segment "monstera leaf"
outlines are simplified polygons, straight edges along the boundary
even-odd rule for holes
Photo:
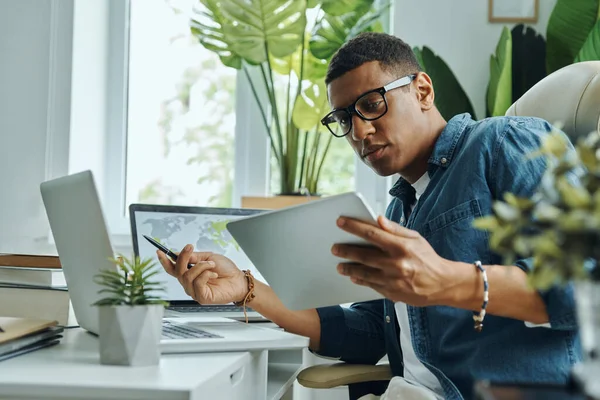
[[[512,43],[511,34],[507,27],[504,27],[499,41],[497,45],[495,55],[491,55],[490,60],[490,80],[487,95],[487,107],[489,115],[494,116],[504,115],[512,103]]]
[[[322,10],[327,14],[333,16],[338,16],[354,11],[361,6],[360,2],[353,0],[322,0]]]
[[[218,0],[200,0],[206,9],[197,11],[192,17],[190,24],[192,34],[198,38],[200,43],[207,49],[217,54],[224,65],[237,69],[241,69],[242,64],[242,60],[240,56],[233,51],[233,39],[227,35],[223,28],[225,26],[232,23],[232,21],[228,21],[220,11],[218,4]]]
[[[293,111],[292,119],[295,126],[300,129],[308,131],[312,131],[317,127],[323,132],[328,132],[326,128],[320,123],[321,118],[328,112],[328,102],[326,88],[325,84],[323,80],[319,80],[315,83],[311,83],[296,99]]]
[[[514,102],[522,96],[529,89],[546,76],[546,69],[545,65],[546,53],[546,44],[544,38],[533,29],[520,24],[514,27],[511,32],[512,44],[512,102]]]
[[[600,60],[600,18],[594,27],[589,34],[574,62],[589,61],[596,60]]]
[[[580,51],[590,32],[600,16],[600,0],[557,0],[548,22],[546,37],[547,43],[547,56],[546,69],[549,74],[563,67],[572,63]]]
[[[208,48],[213,51],[219,49],[219,55],[231,53],[237,55],[251,64],[258,64],[267,60],[267,52],[280,59],[293,53],[301,43],[306,23],[306,2],[293,0],[200,0],[211,11],[202,15],[213,20],[212,26],[208,22],[196,24],[194,33],[198,35],[201,42],[214,43],[216,47]]]
[[[373,3],[373,0],[356,0],[357,6],[353,11],[340,16],[334,16],[326,14],[315,26],[312,33],[312,37],[309,44],[310,50],[315,57],[320,59],[329,60],[338,49],[346,42],[362,32],[371,30],[380,31],[382,26],[376,23],[385,11],[389,8],[389,3],[373,11],[369,11]]]
[[[426,73],[431,77],[435,92],[435,104],[443,117],[447,120],[458,114],[468,112],[475,117],[472,105],[467,95],[447,64],[429,48],[424,45],[423,49],[415,48],[413,50],[420,64]]]
[[[299,78],[302,74],[303,80],[315,81],[325,77],[328,64],[326,60],[318,59],[310,52],[309,48],[310,34],[305,34],[305,47],[299,46],[293,54],[284,58],[279,58],[271,57],[271,64],[274,71],[282,75],[288,75],[292,69]],[[301,69],[301,62],[302,60],[305,68]],[[304,58],[301,57],[302,52],[304,52]]]

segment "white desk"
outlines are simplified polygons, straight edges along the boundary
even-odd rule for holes
[[[162,355],[159,366],[147,367],[102,366],[99,362],[98,339],[84,330],[78,328],[66,331],[61,344],[0,362],[0,399],[8,399],[155,399],[279,399],[289,390],[302,366],[302,349],[308,345],[308,338],[304,347],[297,347],[297,336],[289,336],[295,347],[290,350],[277,350],[250,352],[177,354]]]

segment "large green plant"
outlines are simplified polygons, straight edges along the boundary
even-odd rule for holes
[[[326,100],[325,89],[321,82],[325,76],[327,63],[338,48],[345,42],[363,31],[383,29],[378,21],[389,5],[375,7],[375,0],[199,0],[204,7],[192,17],[191,30],[205,48],[218,54],[224,65],[242,70],[249,82],[260,111],[260,118],[269,137],[270,146],[280,172],[280,194],[298,193],[304,188],[314,194],[318,192],[319,175],[326,157],[332,137],[322,129],[319,120],[325,114]],[[283,76],[287,82],[283,91],[278,83],[277,75]],[[267,106],[262,100],[263,95],[269,101]]]
[[[430,77],[435,89],[435,104],[443,117],[447,120],[451,119],[455,115],[467,112],[474,116],[474,111],[471,103],[467,95],[447,64],[426,45],[421,48],[417,47],[413,48],[416,58],[423,69]]]
[[[508,28],[504,28],[497,46],[496,57],[490,66],[490,77],[487,101],[487,114],[491,116],[504,115],[511,104],[536,83],[548,74],[575,62],[600,60],[600,0],[557,0],[548,22],[545,41],[533,28],[517,24],[507,36]],[[512,77],[507,77],[509,71],[512,71]],[[513,50],[506,50],[511,46]]]

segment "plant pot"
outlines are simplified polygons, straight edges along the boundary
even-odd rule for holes
[[[575,297],[581,342],[583,352],[584,362],[595,361],[600,361],[600,282],[586,280],[575,282]]]
[[[163,305],[141,305],[131,306],[126,305],[122,306],[99,306],[99,323],[100,357],[101,364],[114,365],[141,366],[158,365],[160,358],[160,341],[162,334],[162,321],[164,310]]]
[[[269,210],[278,209],[305,203],[320,199],[320,196],[308,195],[278,195],[274,196],[243,196],[241,204],[242,208],[259,209],[265,209]]]

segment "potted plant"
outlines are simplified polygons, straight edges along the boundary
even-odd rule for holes
[[[251,87],[254,98],[260,109],[259,119],[263,122],[279,177],[279,195],[303,195],[300,199],[317,195],[319,177],[333,136],[319,123],[328,106],[324,79],[329,61],[335,52],[348,40],[363,31],[372,30],[383,31],[382,27],[378,20],[389,7],[389,2],[377,8],[374,0],[350,0],[341,2],[326,0],[271,0],[200,0],[204,8],[196,11],[191,21],[191,31],[205,48],[218,54],[224,65],[243,71]]]
[[[510,193],[505,194],[504,201],[495,202],[493,215],[480,218],[474,221],[475,226],[490,232],[490,248],[506,257],[506,263],[512,263],[518,258],[533,257],[533,267],[529,272],[531,286],[544,291],[552,285],[574,284],[580,333],[586,361],[592,361],[600,356],[600,260],[600,134],[594,132],[579,140],[574,149],[564,134],[556,130],[544,140],[538,153],[531,156],[545,156],[547,168],[538,189],[531,198],[520,198]]]
[[[154,293],[165,290],[163,283],[151,280],[160,272],[151,259],[141,260],[137,257],[130,259],[120,256],[113,260],[117,268],[108,270],[104,270],[94,277],[95,282],[103,288],[98,293],[107,295],[93,304],[99,307],[99,324],[100,360],[102,364],[140,366],[154,365],[158,364],[160,357],[160,349],[159,344],[162,333],[162,322],[164,307],[169,304]]]

